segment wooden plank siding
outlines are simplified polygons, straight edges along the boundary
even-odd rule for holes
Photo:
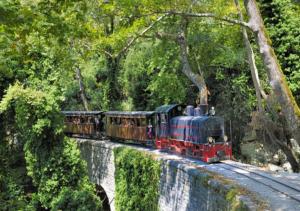
[[[95,125],[94,123],[78,123],[76,124],[72,122],[65,122],[65,132],[68,133],[75,134],[92,135],[96,134]]]
[[[108,136],[122,139],[137,140],[142,141],[146,141],[147,139],[147,126],[140,126],[142,127],[132,126],[115,125],[109,124],[111,125],[107,125],[106,132]]]

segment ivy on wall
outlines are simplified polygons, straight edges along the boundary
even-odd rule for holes
[[[158,210],[158,198],[159,182],[161,169],[161,165],[159,161],[154,160],[151,156],[144,153],[136,150],[124,147],[114,148],[115,166],[115,179],[116,189],[115,202],[116,210],[142,210]]]

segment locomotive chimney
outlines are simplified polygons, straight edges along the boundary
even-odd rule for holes
[[[200,116],[203,116],[208,114],[208,105],[206,104],[202,104],[199,106],[200,112]]]

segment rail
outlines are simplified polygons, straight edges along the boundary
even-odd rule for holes
[[[246,166],[242,166],[240,163],[229,161],[222,161],[218,166],[224,169],[231,171],[248,178],[258,183],[268,187],[273,190],[280,193],[285,195],[290,198],[298,202],[300,202],[300,188],[298,188],[279,180],[272,177],[266,174],[251,170]]]

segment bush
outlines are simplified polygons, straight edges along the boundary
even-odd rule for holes
[[[67,209],[71,206],[82,211],[86,206],[94,206],[100,208],[100,201],[95,194],[93,187],[88,180],[86,165],[80,157],[80,152],[77,148],[76,143],[63,135],[63,122],[60,107],[61,100],[59,93],[54,89],[47,92],[38,91],[31,88],[25,88],[19,83],[17,83],[9,88],[0,105],[0,113],[7,117],[3,120],[12,120],[14,121],[4,123],[7,128],[13,128],[14,134],[18,143],[23,146],[25,156],[27,173],[31,178],[34,186],[30,204],[27,209],[39,209],[43,208],[50,209],[56,207],[63,210]],[[71,196],[66,196],[69,190],[74,190]]]
[[[155,160],[150,156],[136,150],[123,147],[114,149],[115,162],[115,166],[116,170],[115,175],[116,193],[115,200],[116,210],[142,210],[158,210],[158,196],[160,173],[161,166],[159,162]]]

